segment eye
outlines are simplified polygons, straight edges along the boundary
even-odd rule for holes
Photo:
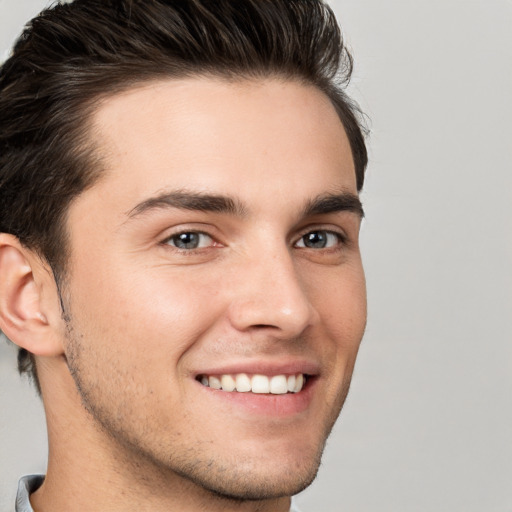
[[[315,230],[317,231],[312,231],[302,236],[296,244],[296,247],[302,248],[319,249],[323,249],[335,247],[339,245],[343,242],[343,237],[341,234],[325,230]]]
[[[191,250],[203,248],[208,247],[214,245],[214,241],[210,236],[205,233],[199,232],[184,232],[173,235],[167,239],[164,243],[175,247],[181,250]]]

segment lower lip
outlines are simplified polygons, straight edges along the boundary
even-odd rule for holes
[[[258,415],[266,415],[275,417],[295,415],[307,410],[311,403],[316,385],[317,381],[317,377],[309,377],[305,386],[299,393],[275,394],[259,394],[248,392],[243,393],[234,391],[230,392],[210,388],[199,383],[198,384],[211,398],[221,400],[234,406],[243,409],[248,412]]]

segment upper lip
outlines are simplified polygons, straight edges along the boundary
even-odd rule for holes
[[[229,374],[233,375],[242,373],[251,374],[260,374],[269,376],[280,375],[306,374],[311,376],[320,374],[320,365],[316,362],[309,360],[297,359],[293,359],[274,361],[260,360],[253,360],[233,361],[219,365],[203,368],[194,372],[195,377],[202,375],[224,375]]]

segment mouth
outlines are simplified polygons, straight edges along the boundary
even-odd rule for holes
[[[239,373],[235,374],[209,375],[197,375],[196,380],[204,386],[217,390],[224,391],[230,393],[236,392],[240,393],[265,394],[279,395],[300,393],[304,388],[311,377],[305,373],[272,375],[256,374]]]

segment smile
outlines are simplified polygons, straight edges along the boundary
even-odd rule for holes
[[[302,390],[307,380],[307,375],[301,373],[289,375],[276,375],[270,376],[259,374],[255,374],[251,376],[245,373],[238,374],[210,375],[200,375],[197,379],[200,383],[207,387],[228,392],[254,393],[257,394],[278,394],[297,393]]]

